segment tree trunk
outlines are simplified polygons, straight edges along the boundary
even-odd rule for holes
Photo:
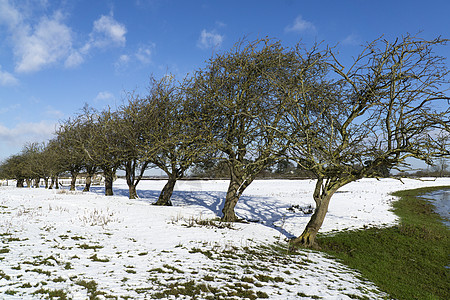
[[[320,194],[316,185],[316,190],[314,194],[314,199],[316,203],[316,207],[314,213],[311,218],[304,230],[302,234],[291,242],[294,247],[296,246],[310,248],[319,249],[319,247],[315,240],[318,232],[322,225],[326,215],[331,198],[337,189],[327,190],[321,194]]]
[[[16,186],[18,188],[23,188],[24,186],[24,179],[17,179]]]
[[[154,205],[165,206],[172,206],[171,198],[177,179],[176,177],[169,177],[168,181],[163,188],[157,201]]]
[[[241,185],[241,184],[237,179],[232,177],[228,188],[224,205],[222,212],[223,214],[222,221],[229,222],[236,222],[238,219],[236,215],[235,214],[234,209],[239,199],[240,194],[239,193],[239,189]]]
[[[76,181],[78,173],[79,172],[71,172],[71,180],[70,191],[75,191]]]
[[[59,183],[59,178],[57,175],[55,178],[55,189],[59,189],[60,188]]]
[[[138,197],[136,189],[136,185],[132,185],[130,186],[129,187],[129,199],[138,199]]]
[[[138,198],[136,190],[135,179],[135,168],[133,162],[134,161],[128,161],[127,163],[126,161],[125,168],[126,174],[125,174],[128,187],[129,187],[129,199],[136,199]]]
[[[83,192],[87,192],[90,191],[90,187],[92,183],[92,179],[95,174],[96,170],[96,167],[94,166],[88,166],[86,167],[87,175],[85,185]]]
[[[128,187],[129,187],[129,199],[137,199],[138,197],[136,190],[136,188],[138,184],[142,178],[146,169],[147,169],[148,163],[149,162],[143,162],[140,166],[140,171],[138,175],[136,177],[136,169],[139,165],[139,164],[138,160],[130,160],[125,163],[125,168],[126,174],[125,174]]]
[[[85,186],[83,190],[83,192],[89,192],[90,190],[91,183],[92,181],[92,174],[87,174],[86,180],[85,182]]]
[[[111,174],[107,174],[105,171],[105,195],[108,196],[113,196],[113,175]]]
[[[35,188],[39,188],[40,184],[40,178],[36,178],[35,181],[34,186]]]
[[[28,178],[26,180],[27,187],[30,188],[32,187],[32,180]]]
[[[53,185],[55,184],[55,177],[53,176],[51,176],[51,179],[50,184],[48,188],[49,189],[53,189]]]

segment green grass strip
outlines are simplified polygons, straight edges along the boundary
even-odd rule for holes
[[[337,258],[350,267],[359,270],[364,277],[372,281],[382,290],[395,299],[450,299],[450,269],[445,267],[450,265],[450,230],[443,224],[440,216],[434,212],[434,206],[422,196],[435,190],[450,189],[450,186],[443,186],[395,192],[393,195],[401,198],[393,203],[393,211],[401,218],[398,226],[386,228],[370,228],[365,230],[341,232],[333,235],[320,235],[318,241],[323,251],[328,253]]]

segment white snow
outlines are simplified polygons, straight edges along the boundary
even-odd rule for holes
[[[240,299],[238,289],[247,290],[259,296],[267,294],[270,299],[307,299],[318,296],[327,299],[350,299],[352,295],[363,296],[377,300],[384,295],[371,283],[362,279],[358,273],[318,252],[302,251],[298,255],[280,256],[265,246],[300,234],[311,216],[298,210],[312,204],[313,180],[257,180],[248,187],[236,208],[237,217],[255,220],[248,224],[233,224],[231,229],[195,224],[220,216],[228,181],[181,181],[177,183],[173,197],[173,207],[159,207],[153,206],[165,181],[142,181],[138,186],[139,200],[127,199],[128,189],[124,180],[114,182],[115,196],[105,198],[102,187],[93,187],[90,193],[0,186],[0,293],[2,299],[38,299],[50,296],[45,291],[64,290],[69,299],[88,299],[94,289],[99,299],[114,297],[118,299],[152,299],[160,296],[164,299],[191,299],[191,297],[170,295],[169,290],[194,283],[204,289],[197,291],[197,299]],[[420,180],[403,179],[404,183],[393,179],[364,179],[344,186],[332,199],[322,232],[362,228],[366,226],[388,226],[397,223],[397,218],[390,210],[394,198],[390,193],[399,190],[428,186],[450,185],[450,179]],[[98,285],[90,290],[82,286],[93,280]]]

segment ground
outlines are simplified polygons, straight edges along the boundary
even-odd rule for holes
[[[10,186],[0,186],[0,293],[3,299],[38,299],[42,298],[79,299],[243,299],[269,298],[274,299],[342,299],[361,298],[378,299],[386,296],[375,286],[347,267],[319,252],[303,250],[294,255],[286,255],[283,251],[286,239],[301,233],[309,218],[314,182],[310,180],[262,180],[254,182],[247,190],[235,209],[238,217],[248,219],[250,223],[224,224],[214,220],[220,215],[228,181],[182,181],[177,184],[173,197],[173,207],[158,207],[150,204],[156,201],[165,181],[143,181],[138,186],[139,200],[128,200],[126,182],[120,179],[115,182],[115,197],[104,197],[102,187],[94,187],[92,192],[17,188]],[[450,185],[450,179],[443,179],[422,181],[406,179],[402,182],[392,179],[375,180],[366,179],[344,186],[333,198],[321,233],[372,226],[388,226],[397,223],[397,217],[390,211],[393,191],[426,186]]]

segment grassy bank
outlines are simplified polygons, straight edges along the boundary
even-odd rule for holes
[[[387,228],[372,228],[360,231],[352,231],[339,233],[332,236],[320,236],[319,241],[322,250],[336,257],[349,266],[359,270],[365,278],[369,279],[394,298],[399,299],[450,299],[450,269],[444,267],[449,265],[450,237],[450,230],[442,224],[440,216],[434,212],[434,206],[420,196],[426,193],[448,187],[442,187],[424,188],[398,192],[393,195],[401,198],[393,204],[393,210],[401,218],[398,226]]]

